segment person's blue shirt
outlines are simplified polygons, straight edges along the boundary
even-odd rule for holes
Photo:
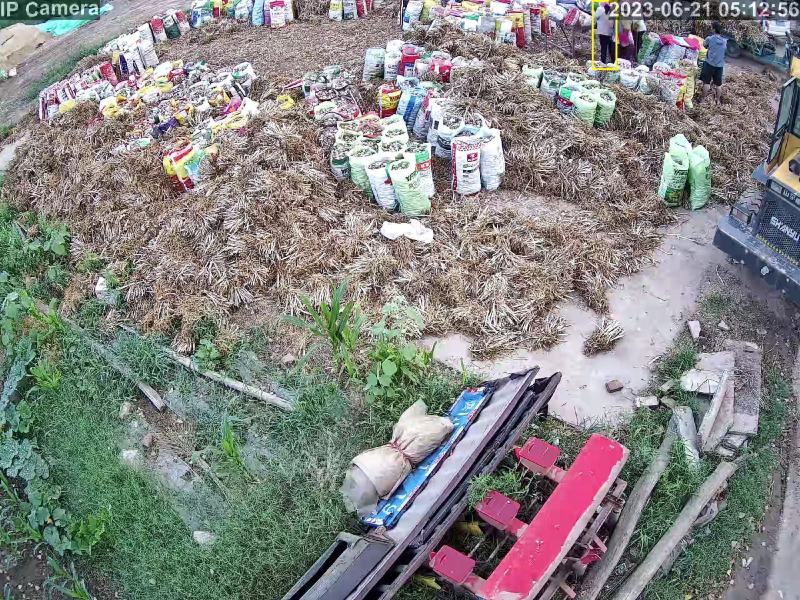
[[[725,57],[727,42],[728,39],[718,34],[713,34],[705,38],[704,45],[708,50],[705,62],[714,67],[723,67]]]

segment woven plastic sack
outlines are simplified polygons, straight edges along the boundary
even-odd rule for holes
[[[348,149],[345,145],[339,144],[335,144],[332,150],[330,158],[330,166],[334,176],[337,181],[343,181],[349,179],[351,175],[348,154]]]
[[[616,96],[613,91],[606,89],[599,89],[592,91],[592,95],[597,103],[594,125],[598,127],[606,125],[612,117],[616,106]]]
[[[413,127],[416,118],[426,94],[426,90],[418,86],[408,87],[401,85],[402,92],[397,110],[397,114],[402,116],[407,126]]]
[[[395,191],[401,212],[408,215],[415,216],[427,214],[430,210],[430,201],[423,189],[420,176],[413,161],[405,158],[389,164],[389,172]]]
[[[492,128],[483,128],[480,132],[481,139],[480,170],[481,181],[484,188],[488,190],[494,190],[499,188],[501,184],[502,176],[505,172],[505,160],[504,156],[500,130]]]
[[[367,165],[374,157],[376,150],[363,145],[359,145],[350,150],[348,154],[351,172],[351,179],[356,186],[371,197],[372,195],[372,190],[366,170]]]
[[[641,78],[641,74],[635,70],[631,69],[627,69],[623,70],[621,68],[620,73],[620,83],[625,87],[633,90],[637,89]]]
[[[342,0],[342,5],[343,7],[342,12],[343,16],[343,20],[353,20],[357,19],[357,9],[355,0]]]
[[[435,149],[436,157],[450,159],[452,155],[451,143],[453,136],[463,125],[463,119],[451,115],[443,116],[436,130],[437,134],[437,141]]]
[[[572,89],[581,89],[583,85],[587,80],[588,78],[584,75],[580,73],[568,73],[565,80],[564,85]]]
[[[657,33],[648,32],[643,36],[641,48],[639,50],[637,57],[637,62],[648,66],[652,66],[656,60],[661,47],[660,37]]]
[[[597,101],[594,94],[589,92],[576,92],[571,95],[570,101],[573,103],[573,112],[576,117],[588,125],[594,126],[597,108]]]
[[[669,105],[676,105],[681,92],[681,87],[679,83],[672,79],[660,79],[660,98]]]
[[[399,123],[387,126],[383,131],[382,142],[400,142],[403,144],[407,144],[409,140],[409,136],[405,124]]]
[[[559,89],[565,82],[565,77],[559,73],[551,70],[547,70],[543,72],[540,90],[547,96],[554,99]]]
[[[396,81],[398,74],[400,62],[402,57],[400,51],[387,51],[385,54],[385,79],[388,81]]]
[[[390,158],[386,157],[380,157],[367,163],[366,170],[370,185],[376,202],[383,208],[390,211],[395,209],[397,205],[397,197],[390,177],[388,173],[388,165],[392,162]]]
[[[633,68],[632,67],[631,63],[628,59],[619,58],[617,62],[618,70],[620,71]]]
[[[658,191],[658,195],[664,200],[665,204],[671,207],[675,207],[680,206],[687,179],[689,164],[689,154],[684,147],[671,141],[669,151],[664,154],[661,178]]]
[[[362,81],[366,83],[372,80],[382,80],[384,75],[384,70],[385,50],[382,48],[367,48],[365,52],[365,59],[362,77]]]
[[[419,463],[436,449],[452,431],[453,423],[445,417],[427,415],[427,408],[423,401],[418,401],[406,410],[401,416],[393,430],[391,441],[386,445],[363,452],[354,458],[346,474],[342,488],[345,504],[350,510],[357,510],[361,515],[377,503],[377,498],[387,498],[412,470],[413,466]]]
[[[540,87],[544,70],[540,67],[533,67],[526,65],[522,65],[522,75],[526,78],[526,82],[533,87],[538,89]]]
[[[669,44],[662,47],[659,51],[657,61],[668,64],[672,69],[678,64],[679,60],[683,58],[686,50],[683,47],[676,44]]]
[[[342,0],[330,0],[329,7],[328,16],[330,20],[337,21],[343,21],[343,5]],[[254,13],[255,15],[255,8]]]
[[[411,31],[416,24],[420,22],[421,15],[423,8],[423,2],[420,0],[409,0],[403,15],[402,27],[403,31]]]
[[[434,99],[432,90],[429,90],[424,98],[416,119],[411,129],[414,136],[423,140],[427,139],[427,135],[431,124],[431,113],[432,103]]]
[[[474,132],[465,129],[453,137],[451,144],[452,156],[451,170],[452,178],[452,188],[455,193],[462,195],[472,195],[481,191],[481,175],[480,171],[482,138]]]
[[[257,26],[264,26],[264,18],[265,4],[264,0],[255,0],[251,17],[251,21],[252,25]],[[338,0],[331,0],[332,3]]]
[[[689,168],[687,178],[689,189],[689,199],[692,210],[696,210],[704,207],[710,198],[711,190],[710,158],[708,152],[704,146],[696,146],[689,154]]]
[[[404,158],[414,161],[420,180],[420,184],[427,197],[430,198],[435,195],[435,187],[432,170],[432,154],[431,145],[427,143],[411,142],[407,146]]]
[[[650,73],[646,74],[643,74],[641,78],[637,89],[640,93],[648,95],[658,93],[660,89],[660,84],[657,76]]]

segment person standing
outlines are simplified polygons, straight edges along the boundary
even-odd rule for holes
[[[602,3],[596,10],[594,14],[595,28],[599,38],[601,53],[601,63],[609,63],[608,58],[614,59],[613,40],[614,42],[614,25],[610,16],[611,6],[607,3]]]
[[[711,89],[716,103],[719,103],[721,99],[723,80],[723,75],[727,42],[727,38],[721,35],[722,28],[720,23],[717,21],[712,24],[713,31],[712,35],[706,37],[703,44],[707,51],[706,58],[702,67],[700,78],[703,85],[703,98],[708,94],[709,89]]]
[[[636,19],[632,21],[632,29],[634,37],[635,47],[637,58],[639,52],[641,49],[644,35],[647,31],[647,27],[644,19]]]
[[[634,39],[632,31],[632,22],[629,20],[620,20],[618,23],[616,40],[618,45],[620,57],[632,62],[634,62],[636,53]]]

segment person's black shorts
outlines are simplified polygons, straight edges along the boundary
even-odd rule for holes
[[[706,62],[703,65],[700,76],[700,80],[705,84],[712,84],[712,80],[715,86],[721,86],[723,82],[723,67],[712,66]]]

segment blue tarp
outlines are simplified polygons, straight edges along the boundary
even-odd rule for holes
[[[95,19],[52,19],[36,25],[39,30],[57,37],[68,33]],[[111,4],[107,3],[99,8],[99,15],[107,13],[114,8]]]
[[[361,519],[364,524],[373,527],[383,526],[387,528],[393,527],[404,512],[423,488],[453,447],[461,438],[480,412],[491,395],[492,389],[489,385],[476,388],[470,388],[462,392],[451,408],[447,415],[455,426],[448,439],[440,445],[438,449],[422,461],[404,480],[390,497],[378,504],[376,510]]]

